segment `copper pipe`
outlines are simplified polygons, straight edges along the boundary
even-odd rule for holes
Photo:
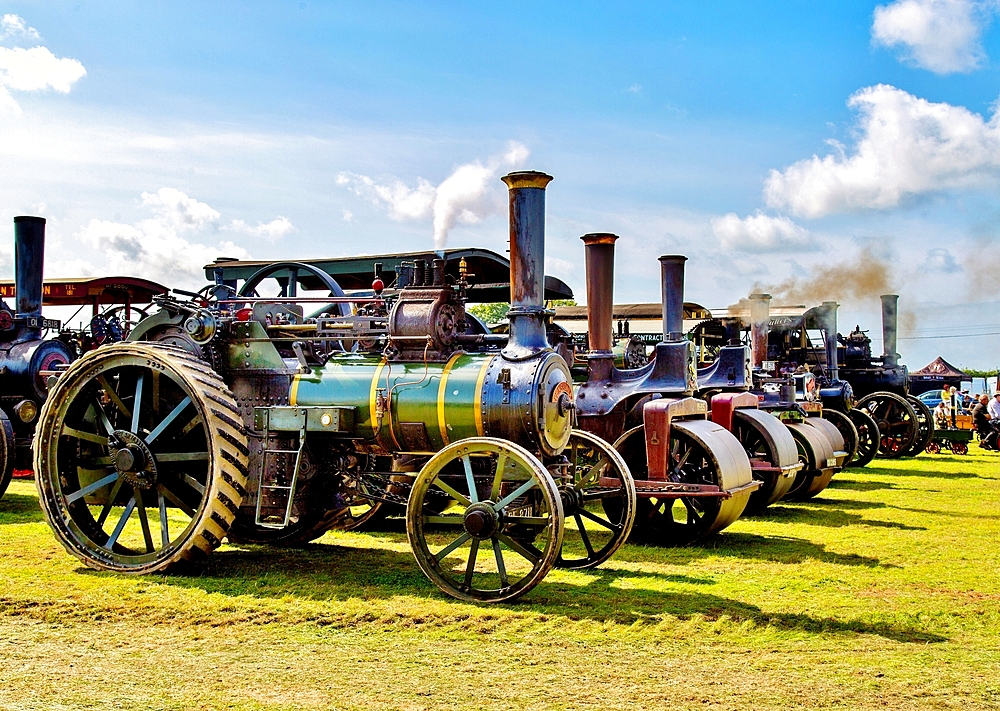
[[[607,233],[592,233],[580,237],[585,245],[588,332],[589,351],[594,354],[611,354],[613,345],[613,299],[615,243],[619,236]]]

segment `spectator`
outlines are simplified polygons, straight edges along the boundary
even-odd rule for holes
[[[970,410],[973,401],[970,395],[968,390],[961,391],[963,409],[966,411]]]
[[[936,429],[947,429],[948,425],[948,412],[946,407],[944,401],[940,401],[933,411]]]
[[[988,411],[990,400],[986,395],[983,395],[978,403],[972,410],[973,423],[979,435],[980,441],[980,447],[986,449],[996,449],[997,435],[997,431],[991,421]]]
[[[957,387],[951,386],[949,390],[949,403],[951,414],[955,415],[962,414],[962,402]]]
[[[990,418],[996,420],[1000,420],[1000,391],[994,394],[994,398],[989,402],[988,411]]]

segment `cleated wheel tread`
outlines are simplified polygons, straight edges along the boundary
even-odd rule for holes
[[[220,377],[180,349],[162,344],[126,342],[95,350],[79,359],[60,378],[40,412],[35,453],[36,480],[44,515],[65,549],[91,568],[138,574],[167,572],[184,564],[201,560],[222,543],[246,493],[247,456],[237,444],[245,439],[241,424],[224,413],[238,414],[234,396]],[[108,463],[120,448],[93,440],[107,435],[97,421],[105,416],[118,438],[133,436],[139,442],[144,469],[133,472]],[[99,471],[96,477],[118,476],[118,480],[84,494],[86,471]],[[116,399],[130,410],[139,402],[139,427],[130,436],[131,421],[116,405]],[[123,544],[124,532],[141,528],[142,536]],[[190,519],[171,524],[168,517],[177,511]],[[103,522],[95,513],[104,508],[111,512]],[[154,439],[151,434],[160,425],[164,426]],[[177,407],[179,413],[172,420],[169,415]],[[182,397],[191,399],[182,409]],[[83,467],[93,461],[92,470]],[[118,390],[110,396],[107,388]]]

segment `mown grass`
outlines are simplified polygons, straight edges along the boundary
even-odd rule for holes
[[[766,515],[742,520],[700,548],[665,549],[628,545],[597,572],[555,572],[519,603],[492,608],[463,604],[440,595],[418,570],[401,529],[369,534],[330,534],[302,551],[226,546],[190,575],[135,578],[92,572],[64,553],[41,518],[32,482],[16,482],[0,504],[0,707],[22,709],[254,709],[729,708],[1000,708],[1000,457],[974,449],[970,457],[930,456],[842,472],[819,498],[809,503],[774,506]]]

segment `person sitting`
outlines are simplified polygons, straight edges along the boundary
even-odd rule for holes
[[[987,396],[983,395],[978,403],[973,409],[972,413],[973,423],[980,439],[980,448],[997,450],[997,444],[998,432],[990,417],[988,407],[990,403]]]
[[[933,411],[935,426],[938,429],[947,429],[949,425],[948,411],[943,401],[940,401]]]
[[[989,403],[988,408],[988,412],[991,419],[996,420],[1000,420],[1000,391],[998,391]]]

